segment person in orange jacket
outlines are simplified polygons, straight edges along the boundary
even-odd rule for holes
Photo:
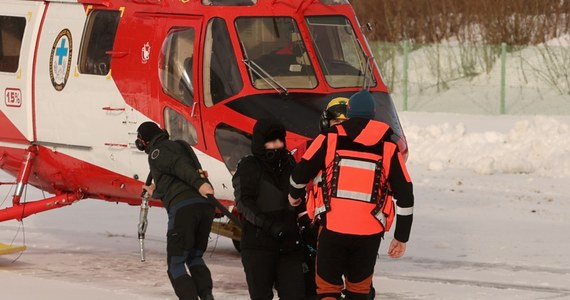
[[[304,247],[305,265],[304,269],[305,273],[305,294],[308,300],[316,299],[315,267],[317,247],[317,239],[319,227],[319,221],[314,219],[314,210],[315,196],[319,195],[321,187],[318,182],[312,183],[306,187],[307,193],[307,197],[306,205],[298,208],[299,213],[298,220],[301,236],[301,241]],[[329,101],[326,107],[321,114],[319,121],[319,128],[321,131],[326,130],[333,126],[341,123],[347,119],[347,106],[349,99],[345,97],[336,97]],[[309,146],[312,142],[312,139],[295,148],[292,152],[296,161],[299,162]]]
[[[367,299],[370,292],[377,252],[384,232],[388,231],[395,216],[397,214],[395,234],[387,253],[394,258],[400,257],[405,253],[406,243],[409,238],[413,217],[413,187],[402,156],[396,144],[389,139],[393,132],[387,124],[373,120],[375,113],[374,99],[368,91],[364,90],[353,95],[349,100],[347,112],[348,120],[319,134],[303,156],[302,160],[293,171],[290,180],[289,197],[290,205],[298,206],[305,193],[306,184],[322,171],[323,197],[316,198],[321,203],[315,203],[314,216],[321,216],[321,230],[318,239],[316,270],[317,293],[320,299],[339,299],[344,287],[346,299]],[[391,195],[398,199],[395,208]]]

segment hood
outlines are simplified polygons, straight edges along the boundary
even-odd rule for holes
[[[256,123],[253,129],[252,141],[251,148],[252,153],[256,156],[263,156],[265,153],[265,143],[272,140],[281,139],[285,145],[285,137],[286,133],[285,128],[279,121],[272,119],[259,119]]]

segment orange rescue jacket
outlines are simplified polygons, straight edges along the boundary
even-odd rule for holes
[[[389,128],[387,124],[371,120],[353,142],[364,146],[365,151],[357,151],[339,148],[338,139],[348,139],[342,124],[337,125],[337,133],[332,132],[327,135],[328,144],[325,160],[325,170],[321,171],[314,180],[307,197],[307,210],[310,217],[314,218],[320,214],[326,212],[326,229],[341,233],[361,235],[367,235],[376,234],[390,229],[395,215],[394,203],[386,181],[390,167],[390,161],[396,150],[396,145],[392,143],[384,143],[381,139]]]

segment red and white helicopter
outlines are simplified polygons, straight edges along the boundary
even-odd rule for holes
[[[16,186],[11,205],[0,210],[0,221],[24,218],[33,214],[62,207],[87,198],[141,205],[141,185],[148,172],[147,155],[137,150],[134,142],[139,124],[151,120],[166,128],[172,138],[185,140],[192,145],[204,169],[208,171],[218,198],[228,207],[233,200],[231,177],[239,159],[250,152],[250,135],[256,119],[271,115],[286,124],[289,147],[300,144],[317,134],[319,116],[329,100],[339,96],[347,97],[364,87],[369,88],[377,102],[377,118],[390,124],[396,133],[394,138],[402,151],[407,152],[406,142],[393,102],[381,77],[371,51],[348,0],[129,0],[0,0],[0,89],[4,91],[4,100],[0,104],[0,168],[14,177]],[[52,194],[50,198],[20,201],[24,188],[28,184]],[[239,241],[239,230],[220,221],[226,236]],[[149,204],[158,206],[161,202],[152,200]]]

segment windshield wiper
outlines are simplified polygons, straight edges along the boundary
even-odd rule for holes
[[[244,54],[245,59],[241,61],[248,67],[250,77],[253,81],[253,76],[252,71],[256,75],[261,78],[274,89],[280,94],[284,93],[286,96],[288,93],[288,89],[278,82],[261,67],[252,60],[250,60],[243,42],[240,42],[240,45]],[[259,72],[260,71],[264,73],[267,77],[262,76]],[[255,70],[254,66],[260,70]],[[272,83],[266,78],[268,78],[274,83]],[[278,86],[281,90],[277,88]]]
[[[244,64],[248,67],[248,69],[262,79],[274,89],[281,94],[283,93],[283,94],[287,95],[288,93],[288,89],[281,84],[268,73],[260,66],[257,64],[252,60],[246,58],[246,59],[243,60]],[[262,71],[263,75],[260,73]],[[254,69],[257,68],[258,70]]]
[[[366,59],[366,68],[364,74],[363,82],[363,86],[362,89],[367,90],[372,84],[374,80],[372,72],[373,72],[373,69],[370,60],[375,61],[375,59],[372,55],[372,57],[365,55]],[[368,80],[369,76],[370,78],[370,83]],[[369,73],[368,71],[370,71],[370,75]]]

